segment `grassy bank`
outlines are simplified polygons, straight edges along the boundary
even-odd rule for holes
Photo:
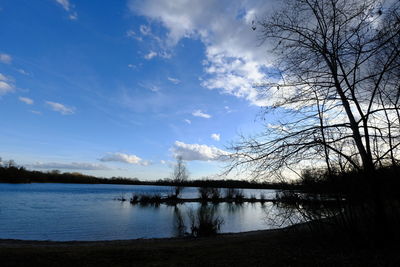
[[[374,248],[346,241],[345,235],[337,234],[329,236],[312,234],[304,227],[297,226],[286,229],[221,235],[215,237],[194,239],[190,238],[155,239],[120,241],[90,242],[45,242],[0,240],[0,255],[2,266],[111,266],[400,266],[400,260],[397,246]]]

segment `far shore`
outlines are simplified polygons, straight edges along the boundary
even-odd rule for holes
[[[175,187],[173,186],[190,187],[202,187],[225,188],[257,189],[274,189],[278,190],[291,189],[299,189],[299,186],[290,184],[272,183],[252,182],[244,180],[189,180],[179,184],[175,182],[166,180],[149,181],[125,179],[101,178],[95,178],[95,180],[77,179],[78,180],[51,179],[37,179],[27,180],[23,178],[9,178],[5,179],[0,177],[0,184],[45,184],[49,183],[70,184],[92,184],[115,185],[137,185],[160,186],[168,186]]]
[[[228,234],[220,234],[214,237],[198,238],[171,238],[104,241],[73,241],[67,242],[45,241],[0,240],[0,254],[2,266],[19,266],[23,265],[36,266],[193,266],[350,266],[399,266],[400,256],[397,252],[397,247],[381,249],[371,248],[344,242],[345,233],[335,235],[329,239],[325,236],[319,237],[314,233],[307,231],[307,224],[300,224],[288,228]]]
[[[58,170],[46,171],[29,170],[22,166],[11,165],[7,166],[0,166],[0,183],[11,183],[15,184],[34,183],[58,183],[81,184],[108,184],[131,185],[144,185],[167,186],[196,187],[232,188],[266,189],[291,189],[298,188],[298,185],[288,183],[274,182],[264,182],[252,180],[234,179],[211,179],[207,178],[194,180],[190,179],[178,182],[172,178],[166,178],[155,180],[148,180],[131,177],[115,177],[107,178],[88,175],[76,172],[62,172]]]

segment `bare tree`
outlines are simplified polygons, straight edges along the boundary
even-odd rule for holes
[[[286,168],[292,170],[300,164],[325,165],[330,173],[337,165],[342,170],[354,169],[372,172],[380,165],[398,164],[400,149],[400,118],[399,114],[400,80],[400,34],[400,1],[352,0],[288,0],[280,11],[258,23],[257,27],[261,34],[262,40],[274,45],[272,51],[276,59],[275,67],[280,75],[272,82],[267,82],[260,88],[260,92],[277,99],[272,106],[265,108],[265,117],[277,110],[284,114],[276,124],[267,126],[264,133],[251,137],[244,137],[232,147],[236,153],[232,154],[232,168],[244,168],[251,171],[254,177],[271,176],[271,171],[279,172]]]
[[[174,170],[172,174],[172,181],[176,184],[174,188],[174,197],[178,197],[181,193],[182,190],[184,186],[182,184],[188,179],[189,175],[186,165],[181,156],[180,156],[178,157],[177,158],[177,162],[174,168]]]

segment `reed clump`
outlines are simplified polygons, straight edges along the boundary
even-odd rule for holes
[[[220,216],[216,216],[214,208],[206,205],[202,205],[195,214],[192,209],[189,213],[189,219],[191,224],[190,231],[191,231],[190,235],[194,237],[203,237],[216,235],[220,230],[221,226],[223,225],[224,221]]]

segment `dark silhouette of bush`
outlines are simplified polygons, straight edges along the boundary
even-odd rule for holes
[[[207,205],[202,205],[195,214],[192,209],[189,213],[189,217],[191,224],[190,230],[191,230],[190,235],[196,237],[203,237],[216,235],[219,231],[221,227],[224,222],[222,218],[218,216],[215,216],[215,212],[214,208]]]
[[[226,188],[225,191],[225,198],[236,203],[240,203],[243,202],[244,198],[244,195],[243,190],[235,188]]]
[[[145,205],[143,206],[150,205],[159,206],[162,202],[162,196],[159,194],[148,195],[144,194],[139,195],[134,193],[130,199],[130,203],[134,205],[136,204]]]
[[[131,204],[135,204],[139,203],[140,197],[140,196],[136,194],[132,194],[132,198],[131,196],[130,201]]]
[[[345,172],[329,172],[323,169],[311,169],[303,171],[298,187],[302,190],[284,190],[277,193],[276,199],[280,202],[295,208],[306,220],[315,222],[311,225],[314,231],[320,231],[324,232],[333,230],[346,233],[351,240],[374,244],[385,244],[386,240],[400,240],[400,231],[398,227],[400,220],[400,195],[397,191],[400,187],[400,166],[383,166],[370,173],[352,170]]]
[[[210,199],[211,198],[211,194],[212,194],[211,188],[207,187],[199,187],[198,189],[199,197],[201,200],[206,201]]]
[[[121,193],[119,197],[118,197],[114,199],[122,202],[128,201],[127,200],[124,193]]]
[[[234,198],[235,203],[242,203],[244,200],[244,195],[243,190],[239,189],[235,189],[237,190]]]
[[[220,201],[221,197],[221,192],[220,188],[211,188],[211,198],[212,202],[216,203],[216,202]]]
[[[260,196],[260,200],[261,204],[264,204],[266,201],[266,195],[263,193],[261,193]]]

